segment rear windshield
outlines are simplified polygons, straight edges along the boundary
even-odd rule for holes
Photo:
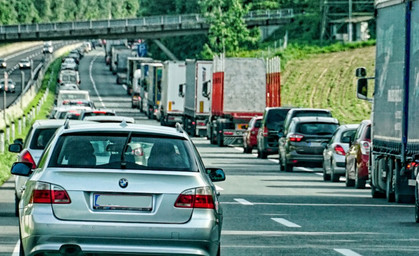
[[[76,83],[77,81],[76,77],[73,75],[63,75],[62,78],[63,83],[67,82],[70,83]]]
[[[296,131],[298,133],[300,133],[308,135],[331,135],[335,132],[338,127],[338,125],[337,124],[329,123],[321,123],[315,122],[317,123],[301,123],[297,124]]]
[[[261,126],[262,120],[261,119],[257,119],[255,122],[254,128],[255,127],[256,128],[260,128]]]
[[[273,109],[269,111],[268,114],[266,121],[266,127],[269,129],[274,130],[278,130],[284,125],[284,121],[286,117],[289,110],[287,109]]]
[[[121,133],[93,133],[91,134],[77,134],[61,136],[56,145],[49,164],[50,167],[102,168],[107,169],[134,169],[186,171],[193,171],[197,170],[196,164],[191,156],[193,151],[187,140],[175,138],[159,137],[155,137],[148,135]]]
[[[332,117],[332,114],[330,112],[324,111],[297,111],[294,116],[295,117]]]
[[[84,113],[84,117],[91,116],[115,116],[116,114],[112,112],[107,112],[99,111],[97,112],[86,112]]]
[[[31,149],[39,149],[43,150],[51,138],[54,134],[56,132],[57,128],[46,128],[44,129],[39,129],[35,130],[34,134],[33,134],[30,146]]]
[[[354,137],[357,130],[355,129],[351,130],[347,130],[341,133],[340,141],[345,140],[344,138],[352,138]]]

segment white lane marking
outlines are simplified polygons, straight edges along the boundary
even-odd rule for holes
[[[288,227],[300,228],[301,226],[298,225],[283,218],[271,218],[272,220],[281,224]]]
[[[234,149],[239,151],[243,151],[243,148],[241,147],[233,147]]]
[[[237,198],[235,199],[234,200],[243,205],[252,205],[254,204],[244,199],[238,198]]]
[[[279,160],[275,159],[268,159],[269,161],[279,164]]]
[[[252,205],[256,205],[277,206],[303,206],[324,207],[369,207],[397,208],[413,208],[416,206],[412,205],[401,205],[395,204],[383,205],[377,204],[379,205],[367,204],[320,204],[300,203],[263,203],[253,202]],[[234,200],[238,202],[222,202],[222,204],[231,205],[237,204],[239,202],[235,198]],[[336,197],[336,194],[332,196]],[[243,199],[238,199],[241,200],[245,200]]]
[[[361,256],[361,255],[349,249],[335,249],[333,250],[343,255],[348,256]]]
[[[321,236],[340,235],[344,236],[353,235],[357,236],[362,235],[378,235],[381,233],[375,232],[315,232],[293,231],[256,231],[248,230],[250,231],[236,230],[223,230],[221,231],[222,235],[232,235],[253,236],[257,235],[264,236],[277,236],[288,235],[309,236],[318,236],[323,235]]]
[[[103,107],[104,109],[105,107],[104,103],[96,87],[96,85],[92,75],[92,70],[93,64],[96,59],[98,56],[97,54],[92,60],[90,63],[89,68],[89,76],[92,83],[94,89],[100,102]]]
[[[17,242],[13,252],[11,256],[19,256],[20,248],[20,242],[18,239],[18,242]]]
[[[216,190],[219,191],[223,191],[224,189],[216,185],[215,186]]]

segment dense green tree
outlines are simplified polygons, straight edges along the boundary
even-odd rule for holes
[[[36,9],[32,0],[16,0],[14,3],[14,7],[17,14],[17,22],[20,23],[29,23],[38,22],[39,20],[37,9]]]
[[[210,24],[209,35],[209,43],[204,46],[203,56],[209,58],[213,55],[223,52],[235,52],[242,48],[251,48],[257,46],[260,39],[260,35],[259,30],[255,29],[249,30],[246,25],[243,16],[250,10],[250,5],[244,6],[240,0],[201,0],[202,13],[204,13]]]
[[[12,24],[17,23],[17,14],[14,8],[14,7],[13,3],[8,0],[0,0],[0,24]]]

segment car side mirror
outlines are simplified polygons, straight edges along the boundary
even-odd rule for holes
[[[15,139],[13,143],[16,144],[23,144],[23,139],[22,138],[18,138],[16,139]]]
[[[22,143],[16,143],[9,145],[8,149],[10,151],[8,152],[19,153],[22,151],[23,147]]]
[[[365,67],[359,67],[361,68],[357,68],[355,72],[356,77],[361,78],[366,77],[367,75],[367,71]]]
[[[224,181],[226,177],[225,178],[225,174],[223,170],[219,168],[206,168],[206,171],[210,178],[212,182],[215,182]]]
[[[21,176],[27,176],[31,175],[32,171],[32,165],[31,163],[23,162],[15,162],[12,166],[11,170],[11,174]]]

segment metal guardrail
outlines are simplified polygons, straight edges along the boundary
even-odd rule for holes
[[[97,20],[70,22],[48,23],[30,24],[8,25],[4,25],[0,26],[0,34],[17,33],[35,33],[42,32],[61,31],[91,29],[117,28],[122,27],[149,26],[171,25],[190,24],[204,24],[208,22],[203,15],[197,14],[188,14],[186,15],[156,16],[128,19],[119,19]],[[249,12],[244,18],[245,21],[252,21],[264,19],[273,19],[290,18],[294,17],[293,9],[282,9],[280,10],[260,10]]]

